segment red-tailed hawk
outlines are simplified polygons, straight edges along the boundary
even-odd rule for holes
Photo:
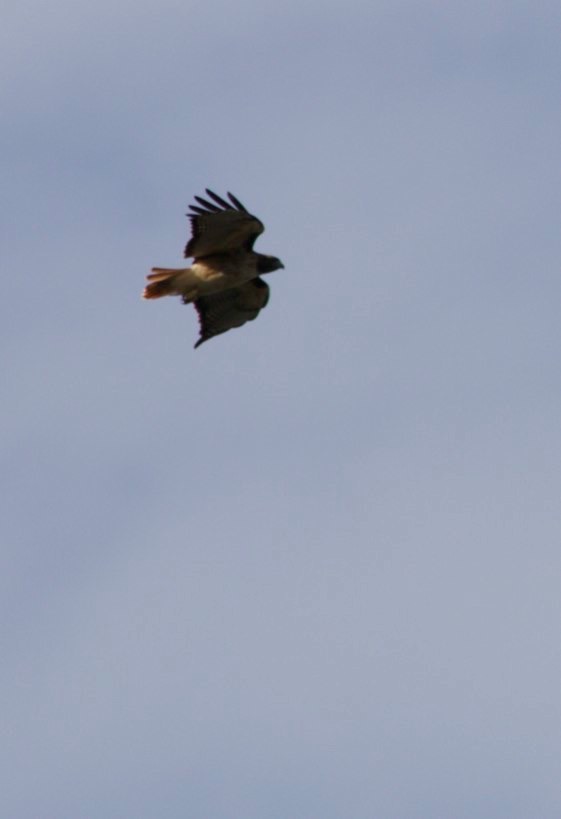
[[[180,295],[185,304],[193,303],[199,316],[200,335],[195,348],[209,339],[256,318],[260,311],[268,303],[269,287],[259,276],[284,267],[278,258],[253,251],[254,240],[265,230],[260,220],[249,213],[237,198],[228,192],[229,202],[207,189],[206,193],[213,202],[194,196],[199,205],[190,205],[191,237],[185,249],[184,257],[195,257],[191,267],[180,269],[153,268],[143,294],[144,298],[151,299],[169,295]]]

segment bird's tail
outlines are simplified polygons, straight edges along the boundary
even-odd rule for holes
[[[152,272],[147,277],[148,283],[143,292],[143,298],[148,299],[159,298],[168,295],[178,295],[176,277],[180,274],[186,273],[184,269],[152,268]]]

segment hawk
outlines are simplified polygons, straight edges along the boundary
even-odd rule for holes
[[[185,248],[184,257],[194,257],[192,266],[180,269],[153,268],[143,293],[143,298],[152,299],[170,295],[180,295],[184,304],[194,304],[199,317],[200,333],[195,348],[211,338],[256,318],[269,299],[269,287],[259,276],[285,267],[277,257],[254,252],[253,247],[256,239],[264,230],[264,224],[249,212],[234,195],[227,193],[229,202],[206,188],[206,193],[212,202],[195,195],[196,205],[190,205],[191,236]]]

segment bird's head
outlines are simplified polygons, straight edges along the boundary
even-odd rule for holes
[[[259,254],[257,262],[257,269],[260,274],[272,272],[280,269],[284,269],[284,265],[279,258],[272,256],[263,254]]]

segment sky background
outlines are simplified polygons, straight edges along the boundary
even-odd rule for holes
[[[2,440],[0,742],[0,814],[11,819],[556,819],[561,815],[561,651],[560,632],[561,296],[561,7],[558,2],[387,0],[226,2],[23,0],[4,9],[0,36],[2,185]],[[179,266],[187,234],[186,206],[206,188],[234,192],[268,227],[257,248],[281,257],[286,269],[270,275],[271,301],[258,320],[194,350],[196,313],[173,299],[147,303],[139,297],[150,266]]]

